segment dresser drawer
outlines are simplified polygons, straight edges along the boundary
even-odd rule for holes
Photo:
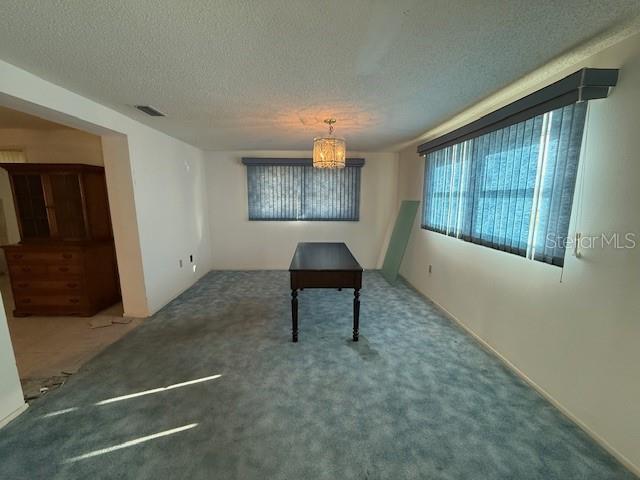
[[[29,279],[46,275],[48,271],[47,266],[43,265],[9,265],[10,275],[12,279],[21,279],[25,278]]]
[[[81,264],[83,256],[81,252],[71,251],[12,251],[7,253],[7,262],[11,265],[36,264],[54,265],[57,264]]]
[[[46,267],[46,272],[49,276],[61,279],[74,278],[83,273],[83,267],[80,265],[50,265]]]
[[[118,301],[119,295],[115,250],[112,242],[108,241],[101,242],[55,243],[35,242],[3,247],[6,257],[15,304],[14,316],[19,317],[34,315],[73,315],[90,316]]]
[[[27,280],[42,279],[48,277],[65,280],[70,278],[74,279],[83,274],[83,267],[80,265],[11,265],[9,268],[12,280],[29,279]]]
[[[16,294],[15,299],[15,304],[17,308],[22,308],[27,309],[30,307],[84,307],[88,306],[88,301],[86,297],[79,295],[38,295]]]
[[[13,285],[14,291],[18,294],[25,295],[58,293],[67,294],[76,294],[82,292],[82,283],[78,280],[39,280],[24,279],[20,280],[14,280]]]

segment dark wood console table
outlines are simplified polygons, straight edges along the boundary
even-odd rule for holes
[[[362,284],[362,274],[363,270],[344,243],[308,243],[304,242],[298,244],[289,269],[290,273],[292,314],[292,342],[298,342],[298,291],[307,288],[354,288],[353,313],[353,341],[358,341],[359,331],[359,312],[360,304],[359,297]]]

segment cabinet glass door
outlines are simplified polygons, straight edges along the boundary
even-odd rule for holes
[[[21,230],[22,239],[39,238],[44,238],[49,237],[50,233],[49,225],[42,184],[40,175],[36,174],[17,174],[13,176],[13,181],[16,203]]]
[[[55,236],[62,238],[73,239],[86,238],[86,233],[79,177],[77,174],[48,174],[51,190],[51,194],[55,219],[56,231]]]

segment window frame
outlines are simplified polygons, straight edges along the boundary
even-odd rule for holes
[[[558,81],[538,90],[461,127],[418,145],[417,153],[425,158],[425,166],[423,190],[423,217],[420,222],[422,228],[477,244],[488,246],[486,241],[473,239],[470,232],[467,240],[465,233],[460,234],[459,227],[455,235],[448,235],[448,225],[446,229],[427,228],[425,220],[427,177],[427,155],[503,129],[526,122],[531,119],[568,106],[597,99],[607,98],[612,88],[617,85],[619,69],[583,68]],[[557,266],[563,266],[567,248],[562,249],[562,257],[549,253],[543,244],[543,253],[535,252],[537,231],[529,225],[526,258]],[[535,207],[530,210],[538,215],[540,196],[534,192]],[[583,116],[584,122],[581,141],[578,146],[580,150],[585,140],[586,120]],[[575,157],[575,180],[577,180],[580,154]],[[566,230],[571,228],[571,206]],[[536,171],[536,189],[539,185],[540,172]],[[512,251],[508,249],[492,247],[502,251]],[[561,200],[565,189],[561,189]],[[575,193],[575,182],[573,188]]]
[[[322,221],[329,222],[358,222],[360,219],[360,204],[362,177],[361,169],[365,164],[365,158],[346,158],[346,168],[353,169],[355,173],[354,198],[355,205],[351,208],[355,211],[355,215],[344,217],[318,217],[314,216],[304,217],[305,207],[305,193],[308,189],[309,183],[305,172],[312,171],[307,169],[313,169],[313,163],[311,158],[275,158],[253,157],[242,157],[242,164],[246,165],[247,211],[247,217],[249,221],[288,222]],[[299,190],[299,197],[300,206],[295,210],[304,216],[288,217],[283,216],[268,218],[256,217],[252,212],[251,197],[250,172],[249,168],[257,166],[298,167],[305,167],[301,170],[300,179],[300,183],[297,187]],[[323,169],[314,169],[317,171],[323,171]]]
[[[569,234],[574,195],[585,138],[588,106],[585,102],[565,106],[509,126],[433,150],[425,156],[421,228],[468,242],[560,267],[564,265],[566,248],[556,251],[559,247],[540,241],[539,234],[556,234],[563,229]],[[550,189],[543,188],[547,165],[555,165],[550,171],[555,173],[555,166],[564,164],[562,182],[556,186],[554,177]],[[560,201],[570,188],[570,202],[564,211],[540,207],[559,194]],[[526,243],[522,245],[521,236],[508,235],[508,221],[511,216],[514,222],[520,220],[520,235],[527,220]],[[501,178],[512,183],[500,185],[501,173],[509,164],[509,160],[519,156],[520,162],[510,164],[514,169],[517,164],[519,174]],[[524,143],[528,121],[532,121],[532,136],[528,146],[517,147],[518,133],[522,124],[521,137]],[[458,219],[452,223],[450,219],[452,206],[448,203],[438,204],[434,197],[444,198],[459,202],[455,210]],[[508,210],[499,200],[492,207],[490,199],[494,193],[497,199],[507,191],[515,194],[508,196]],[[515,127],[515,149],[509,142],[504,143],[504,135],[514,133],[507,129]],[[488,231],[483,231],[482,218],[487,212],[491,214]],[[457,162],[467,167],[460,167],[460,185],[455,182]],[[558,157],[560,141],[565,142],[565,158]],[[526,164],[527,170],[522,188],[520,170]],[[444,191],[428,189],[435,184],[446,187]],[[501,219],[506,214],[507,232],[502,229]],[[449,217],[440,226],[442,213],[449,211]],[[548,231],[549,220],[555,222],[556,231]],[[518,203],[524,199],[522,206],[530,205],[518,214]],[[521,155],[527,148],[530,152],[524,160]],[[467,173],[472,183],[463,182]],[[570,127],[566,132],[565,114]],[[540,126],[539,135],[535,126],[538,121]],[[567,167],[573,174],[567,178]],[[546,159],[550,151],[553,160]],[[490,164],[497,159],[498,165]],[[559,123],[553,123],[557,116]],[[435,203],[435,210],[430,210]]]

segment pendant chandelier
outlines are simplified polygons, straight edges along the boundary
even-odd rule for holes
[[[338,138],[333,135],[334,126],[336,119],[327,119],[323,122],[329,125],[329,136],[314,138],[313,151],[313,168],[327,168],[331,169],[338,168],[344,168],[346,163],[346,144],[344,138]]]

